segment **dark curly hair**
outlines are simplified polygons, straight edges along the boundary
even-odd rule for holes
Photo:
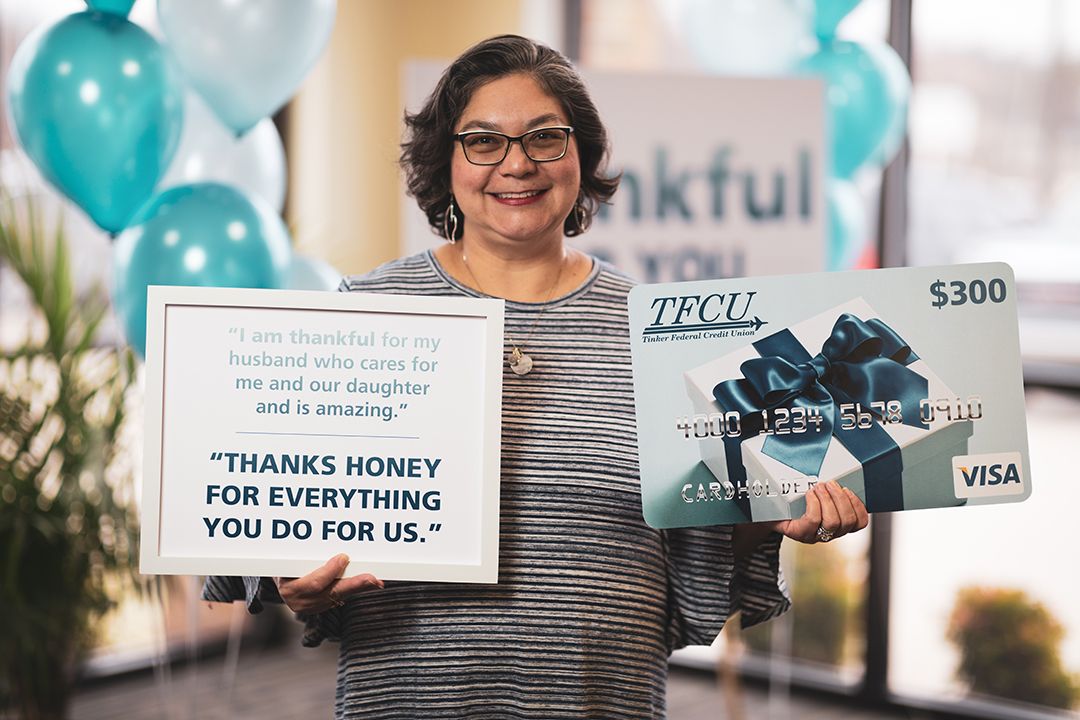
[[[580,231],[573,210],[564,222],[564,233],[571,237],[588,228],[601,203],[607,203],[618,187],[619,176],[609,177],[604,174],[609,148],[606,130],[579,74],[567,58],[549,47],[518,35],[502,35],[485,40],[467,50],[445,70],[434,90],[416,114],[405,113],[406,138],[402,145],[400,164],[405,174],[408,193],[416,199],[436,234],[445,237],[444,222],[451,197],[450,165],[455,143],[451,138],[454,127],[475,91],[489,81],[512,74],[528,74],[549,94],[560,101],[574,130],[579,153],[581,184],[578,202],[585,211],[585,221]],[[457,208],[459,227],[463,216]]]

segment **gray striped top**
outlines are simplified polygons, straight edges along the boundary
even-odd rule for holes
[[[344,608],[306,618],[305,644],[341,640],[335,717],[416,720],[423,718],[664,718],[667,655],[686,644],[710,644],[731,614],[741,610],[744,626],[760,622],[785,611],[789,604],[778,560],[780,537],[774,534],[745,564],[734,565],[729,527],[657,531],[644,524],[641,511],[626,298],[633,281],[599,260],[580,289],[546,303],[505,302],[506,330],[536,362],[532,373],[519,377],[503,366],[500,573],[498,585],[387,582],[385,589],[353,597]],[[342,290],[365,292],[481,296],[448,276],[429,252],[388,263],[367,275],[345,279]],[[210,577],[203,592],[208,600],[244,599],[255,613],[265,600],[281,601],[267,579]]]

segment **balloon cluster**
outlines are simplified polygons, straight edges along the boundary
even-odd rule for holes
[[[880,169],[889,163],[901,146],[905,135],[911,81],[905,63],[886,42],[858,43],[836,38],[836,26],[858,4],[859,0],[815,0],[814,29],[819,45],[817,52],[801,61],[798,66],[799,71],[823,77],[826,88],[826,101],[831,128],[830,150],[832,162],[828,191],[829,221],[828,265],[830,269],[852,268],[858,261],[867,237],[865,206],[859,201],[859,193],[852,179],[861,168]]]
[[[830,172],[826,194],[828,210],[827,266],[831,269],[851,268],[857,263],[867,241],[866,210],[853,179],[862,170],[881,170],[895,155],[904,140],[911,81],[905,64],[886,42],[856,42],[836,38],[838,24],[859,4],[858,0],[686,0],[680,23],[698,60],[712,71],[743,74],[780,74],[794,72],[823,78],[830,136],[829,144]]]
[[[146,287],[151,284],[272,288],[332,289],[338,281],[332,268],[292,254],[290,237],[279,215],[285,195],[285,159],[280,137],[268,116],[285,104],[316,61],[330,38],[337,0],[159,0],[156,5],[165,45],[126,18],[136,0],[86,0],[88,9],[37,29],[17,49],[7,77],[9,105],[18,141],[45,179],[113,238],[113,303],[131,346],[142,353],[145,340]]]

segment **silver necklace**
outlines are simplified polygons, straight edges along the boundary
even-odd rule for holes
[[[507,343],[511,345],[512,350],[507,354],[507,361],[510,368],[515,374],[522,376],[528,374],[533,368],[534,364],[532,358],[521,350],[521,346],[514,342],[510,335],[504,331]],[[521,345],[526,345],[532,336],[539,320],[547,308],[561,279],[566,260],[565,254],[560,263],[559,271],[554,283],[549,290],[545,304],[534,319]],[[468,263],[464,247],[462,245],[461,254],[462,262],[478,290],[486,295],[489,294],[483,288]]]

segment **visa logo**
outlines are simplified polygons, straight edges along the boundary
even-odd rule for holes
[[[969,468],[961,465],[960,469],[967,487],[973,487],[977,482],[979,486],[989,486],[1021,482],[1019,472],[1013,462],[1006,465],[998,464],[988,465],[976,465]]]
[[[1023,500],[1031,489],[1025,486],[1023,458],[1019,452],[1004,452],[957,456],[953,456],[952,461],[954,494],[958,499],[969,498],[990,498],[998,496],[1017,496],[1015,500]]]

